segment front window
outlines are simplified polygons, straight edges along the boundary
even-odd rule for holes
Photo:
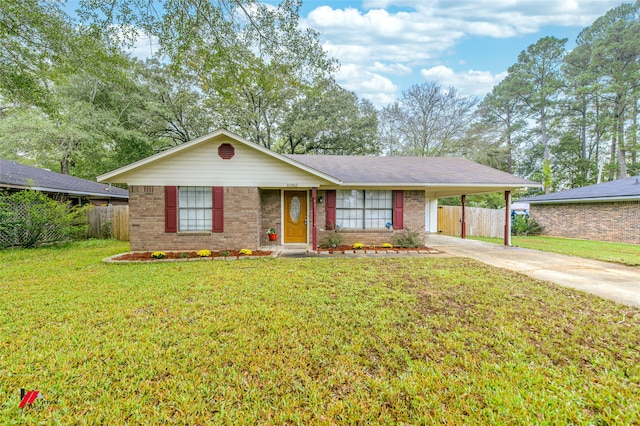
[[[392,191],[362,190],[336,190],[336,223],[339,228],[348,229],[380,229],[384,228],[392,221],[393,211],[393,206]]]
[[[211,231],[212,227],[212,192],[211,187],[193,187],[179,187],[178,205],[179,215],[179,231]]]

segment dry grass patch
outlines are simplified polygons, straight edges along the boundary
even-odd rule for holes
[[[87,242],[56,248],[0,252],[0,417],[10,423],[156,424],[163,423],[202,424],[469,423],[473,424],[516,423],[632,424],[639,422],[640,366],[640,314],[637,310],[464,259],[259,259],[247,261],[109,265],[99,259],[128,249],[120,242]],[[20,387],[42,391],[46,399],[21,412],[17,407]]]

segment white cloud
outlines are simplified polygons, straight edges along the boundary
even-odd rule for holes
[[[320,6],[309,13],[303,23],[320,32],[322,39],[326,41],[325,48],[341,61],[362,62],[378,61],[382,62],[415,63],[429,59],[453,46],[464,33],[446,28],[447,23],[425,18],[420,14],[404,12],[390,13],[385,10],[376,9],[365,12],[353,8],[341,9],[333,9],[328,6]],[[354,49],[359,45],[362,49]]]
[[[158,40],[156,36],[151,36],[147,35],[139,34],[135,41],[133,45],[128,51],[129,54],[139,59],[144,60],[151,58],[158,50],[159,48]]]
[[[483,96],[506,75],[498,69],[477,71],[485,66],[476,60],[473,65],[476,69],[464,70],[468,62],[456,49],[463,41],[476,37],[483,37],[487,42],[487,69],[492,67],[491,55],[500,55],[501,51],[491,51],[491,41],[536,34],[543,26],[575,27],[587,27],[598,17],[619,4],[621,0],[447,0],[436,1],[416,0],[362,0],[360,8],[333,6],[342,3],[329,0],[316,0],[321,6],[315,7],[301,23],[318,31],[324,47],[328,53],[342,64],[342,69],[338,75],[338,82],[361,97],[367,97],[379,105],[386,99],[396,100],[399,91],[417,82],[420,77],[412,69],[422,69],[421,78],[436,80],[445,85],[453,85],[466,93]],[[358,1],[354,0],[350,4],[358,7]],[[447,66],[456,66],[455,70]]]
[[[469,70],[464,72],[457,73],[445,66],[440,65],[427,69],[422,69],[420,73],[423,78],[427,81],[435,81],[445,87],[453,86],[465,94],[474,96],[483,97],[493,89],[493,87],[506,77],[507,72],[496,74],[486,71]]]
[[[411,68],[401,63],[386,64],[376,61],[370,68],[371,71],[377,72],[394,75],[404,75],[411,74],[412,70]]]
[[[159,49],[158,37],[147,34],[139,28],[131,26],[113,26],[113,28],[121,39],[130,40],[135,37],[131,44],[132,45],[124,50],[132,57],[145,61],[144,60],[151,58]]]
[[[336,74],[336,82],[346,89],[357,93],[360,98],[366,98],[373,102],[377,107],[385,106],[396,99],[396,95],[399,89],[398,86],[389,79],[377,73],[369,71],[365,68],[355,64],[342,65]]]

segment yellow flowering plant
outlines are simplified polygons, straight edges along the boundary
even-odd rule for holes
[[[393,245],[390,243],[383,243],[381,247],[384,248],[393,248]]]
[[[354,245],[353,243],[353,248],[357,250],[360,250],[364,248],[364,244],[362,243],[355,243]]]
[[[211,256],[211,251],[205,249],[197,251],[197,255],[200,257],[207,257]]]
[[[249,249],[241,249],[239,252],[239,254],[244,255],[251,255],[252,253],[253,252]]]
[[[161,259],[165,258],[166,257],[166,253],[165,252],[157,251],[155,252],[153,252],[151,256],[152,258]]]

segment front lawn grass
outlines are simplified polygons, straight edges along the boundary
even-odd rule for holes
[[[637,424],[640,420],[640,311],[462,258],[261,259],[140,264],[103,264],[100,259],[129,249],[123,242],[89,241],[58,247],[0,252],[0,418],[6,424],[453,424]],[[41,390],[45,397],[23,411],[18,408],[20,388]]]
[[[520,247],[539,250],[585,258],[634,266],[640,266],[640,245],[636,244],[630,244],[607,242],[540,236],[512,236],[512,245]],[[503,244],[503,238],[497,238],[477,237],[473,236],[467,238],[500,244]]]

